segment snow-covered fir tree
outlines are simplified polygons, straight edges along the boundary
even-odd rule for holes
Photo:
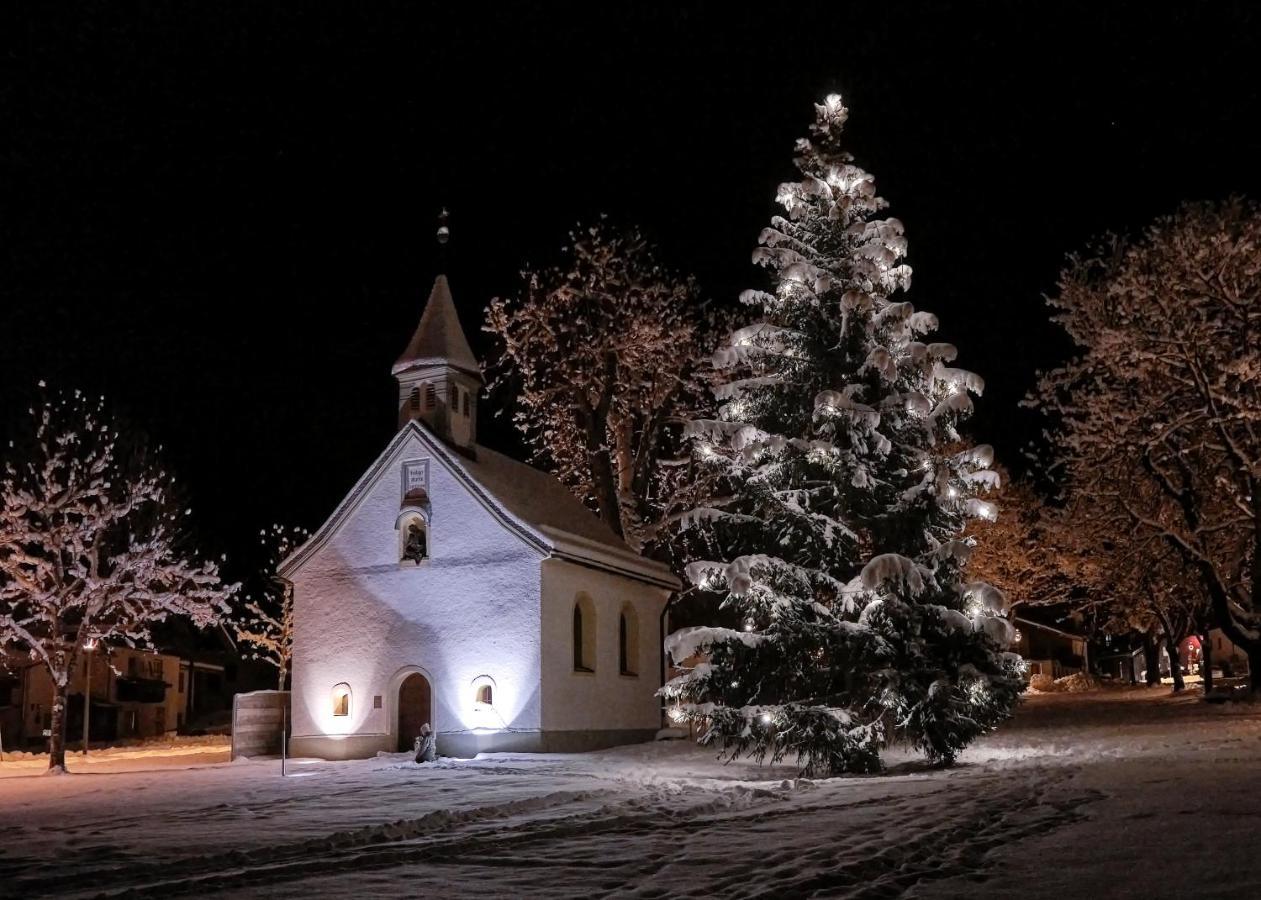
[[[45,395],[31,410],[31,432],[10,444],[0,471],[0,653],[17,653],[45,667],[53,686],[49,771],[64,772],[67,691],[78,656],[89,643],[152,649],[151,626],[172,616],[184,616],[200,627],[216,624],[227,610],[235,585],[223,585],[215,563],[197,560],[188,548],[184,524],[188,511],[176,503],[175,480],[140,442],[125,437],[101,401],[77,392]]]
[[[717,594],[729,627],[696,627],[671,635],[666,646],[684,671],[664,687],[675,718],[699,723],[702,742],[717,744],[727,756],[793,757],[803,772],[871,771],[880,768],[880,748],[891,741],[906,741],[941,763],[1009,715],[1022,684],[1020,658],[1006,650],[1014,634],[999,590],[967,579],[964,568],[975,542],[962,536],[968,517],[993,517],[997,509],[979,496],[997,483],[989,447],[965,445],[955,429],[984,385],[978,376],[953,366],[955,347],[921,339],[938,325],[934,316],[896,298],[911,282],[902,223],[878,215],[885,207],[871,175],[855,165],[839,140],[848,112],[836,94],[817,107],[811,135],[796,144],[799,180],[780,185],[777,201],[786,211],[762,231],[753,259],[771,274],[772,291],[747,290],[741,300],[761,310],[761,321],[737,330],[713,361],[732,376],[718,391],[718,418],[690,423],[697,453],[718,471],[723,490],[681,519],[683,541],[695,550],[685,571],[694,589]]]
[[[290,583],[277,577],[277,569],[280,563],[307,540],[309,532],[304,528],[273,524],[270,529],[265,529],[258,535],[267,555],[265,570],[260,574],[261,582],[243,602],[232,618],[231,624],[237,639],[247,645],[242,654],[250,658],[267,662],[277,669],[277,690],[285,690],[291,668],[293,640],[293,589]]]

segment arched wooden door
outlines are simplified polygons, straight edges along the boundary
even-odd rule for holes
[[[432,724],[431,686],[425,676],[419,673],[413,673],[406,678],[399,687],[397,707],[397,732],[398,748],[399,752],[411,750],[422,726],[427,723]]]

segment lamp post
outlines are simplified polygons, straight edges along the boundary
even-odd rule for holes
[[[85,758],[88,754],[90,727],[90,704],[91,696],[90,692],[92,660],[92,653],[97,643],[96,639],[91,638],[84,642],[83,647],[87,654],[86,661],[83,731],[83,753]]]

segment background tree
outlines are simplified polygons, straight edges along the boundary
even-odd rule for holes
[[[277,690],[285,691],[291,669],[293,638],[293,585],[276,575],[279,564],[308,539],[310,533],[304,528],[275,524],[258,535],[266,553],[266,565],[252,594],[242,602],[232,617],[231,623],[236,639],[250,645],[249,658],[266,661],[277,669]]]
[[[1081,569],[1085,562],[1075,551],[1071,538],[1071,523],[1063,509],[1048,501],[1029,478],[1010,480],[1004,471],[995,467],[1002,482],[993,498],[1003,513],[994,519],[976,518],[968,523],[967,534],[975,539],[981,548],[969,561],[969,575],[991,584],[1003,592],[1010,605],[1051,606],[1070,604],[1083,581]]]
[[[662,690],[677,706],[673,714],[702,723],[702,741],[719,743],[726,754],[778,759],[791,753],[804,771],[867,771],[879,768],[879,748],[889,739],[905,740],[936,761],[950,761],[964,745],[1008,715],[1023,684],[1018,658],[1004,650],[1015,632],[1002,616],[1003,598],[991,585],[964,581],[964,566],[975,542],[961,536],[968,517],[993,517],[996,509],[977,496],[997,483],[989,448],[963,446],[955,427],[971,410],[969,391],[980,393],[981,378],[948,364],[957,356],[954,346],[918,340],[936,327],[936,318],[893,296],[910,284],[901,222],[875,217],[884,208],[871,175],[854,165],[839,141],[848,112],[835,94],[818,106],[810,138],[797,142],[798,181],[780,185],[777,200],[787,212],[762,231],[753,259],[772,273],[773,291],[747,291],[741,299],[761,311],[761,320],[735,332],[713,361],[733,378],[721,386],[719,417],[691,423],[697,452],[721,482],[706,503],[679,519],[695,555],[685,570],[695,590],[716,592],[734,626],[697,627],[672,634],[667,647],[686,670]]]
[[[1136,241],[1110,236],[1084,254],[1072,257],[1049,304],[1081,353],[1068,364],[1043,375],[1034,399],[1054,419],[1054,440],[1071,494],[1096,507],[1092,515],[1106,527],[1142,543],[1154,536],[1197,577],[1209,601],[1213,623],[1249,655],[1252,691],[1261,690],[1261,570],[1257,565],[1261,503],[1261,341],[1257,340],[1261,303],[1261,216],[1254,205],[1235,199],[1222,204],[1190,204],[1154,223]]]
[[[106,414],[103,401],[90,401],[78,391],[53,397],[45,395],[31,411],[32,427],[21,443],[13,442],[0,479],[0,648],[22,653],[47,668],[53,686],[49,770],[64,772],[67,688],[79,653],[89,639],[117,646],[151,649],[150,626],[171,616],[186,616],[200,628],[215,623],[226,610],[233,587],[222,585],[215,563],[195,561],[184,547],[182,524],[188,512],[176,504],[174,480],[139,442],[123,439],[118,424]]]
[[[597,512],[612,529],[639,547],[687,479],[684,466],[661,464],[675,455],[670,446],[681,423],[709,401],[702,359],[719,324],[715,313],[702,302],[695,280],[671,273],[658,263],[652,248],[637,229],[615,229],[602,221],[593,227],[576,227],[558,265],[524,272],[522,290],[516,297],[495,299],[488,309],[484,330],[498,338],[492,386],[511,398],[514,420],[532,450],[535,460],[553,472]]]

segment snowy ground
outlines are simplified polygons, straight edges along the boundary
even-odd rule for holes
[[[95,770],[65,778],[0,778],[0,896],[159,896],[222,893],[245,897],[376,896],[633,896],[1060,897],[1261,897],[1261,871],[1254,862],[1261,822],[1261,708],[1211,706],[1159,690],[1032,697],[1012,723],[974,749],[952,770],[931,771],[905,761],[883,776],[806,781],[790,770],[714,764],[710,754],[678,741],[583,755],[504,755],[418,766],[397,757],[347,763],[297,762],[282,779],[275,761],[185,767],[190,756],[148,757],[146,772]]]

